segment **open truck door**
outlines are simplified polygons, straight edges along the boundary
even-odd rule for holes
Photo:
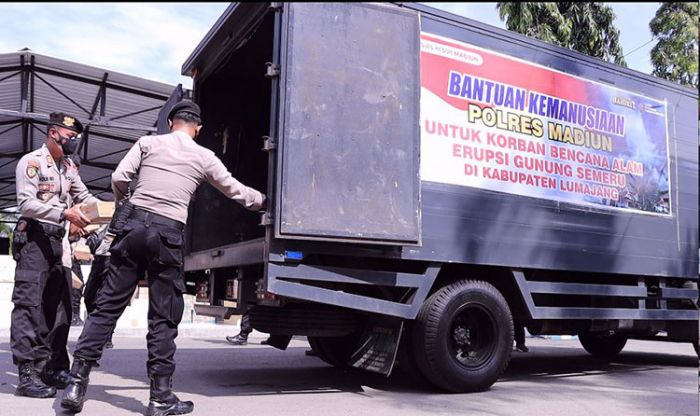
[[[280,78],[279,157],[275,219],[275,237],[282,238],[397,244],[420,244],[421,233],[419,158],[419,80],[419,18],[415,11],[391,5],[334,3],[323,4],[285,3],[282,15]]]
[[[158,115],[156,126],[158,135],[170,133],[170,131],[167,118],[168,114],[175,104],[181,101],[185,98],[185,94],[181,84],[179,84],[173,91],[167,101],[165,102]]]

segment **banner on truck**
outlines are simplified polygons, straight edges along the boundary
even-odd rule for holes
[[[472,187],[597,207],[660,215],[671,215],[666,102],[646,97],[450,39],[426,33],[421,33],[421,180]]]

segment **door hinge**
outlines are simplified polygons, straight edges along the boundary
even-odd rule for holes
[[[267,151],[271,151],[276,149],[277,147],[277,142],[275,138],[268,136],[264,136],[262,137],[264,141],[264,142],[262,150]]]
[[[271,62],[268,62],[264,65],[266,65],[266,70],[265,77],[269,79],[275,78],[279,76],[280,72],[280,66]]]
[[[269,6],[269,9],[276,11],[282,8],[283,4],[282,2],[271,2]]]
[[[273,217],[271,212],[267,211],[266,211],[262,213],[260,225],[267,226],[267,225],[271,225],[273,222]]]

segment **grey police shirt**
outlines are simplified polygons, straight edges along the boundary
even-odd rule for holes
[[[138,180],[132,195],[129,200],[133,205],[183,223],[187,220],[188,208],[191,198],[197,187],[205,180],[225,195],[251,210],[259,210],[263,205],[265,196],[257,190],[246,186],[234,178],[221,161],[212,151],[198,144],[184,132],[176,131],[168,134],[141,137],[119,164],[112,176],[112,186],[117,203],[125,196],[129,183],[138,172]]]
[[[60,215],[66,209],[72,206],[72,203],[92,203],[99,200],[91,195],[81,179],[76,166],[70,159],[64,158],[59,161],[54,161],[47,147],[43,145],[42,147],[23,156],[18,163],[16,169],[16,187],[17,201],[21,216],[56,225],[60,225]]]

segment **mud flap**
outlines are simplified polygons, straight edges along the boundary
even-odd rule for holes
[[[396,359],[399,343],[403,329],[404,320],[391,317],[379,316],[372,316],[360,338],[359,347],[353,354],[350,359],[349,365],[356,368],[389,376],[393,369]]]

